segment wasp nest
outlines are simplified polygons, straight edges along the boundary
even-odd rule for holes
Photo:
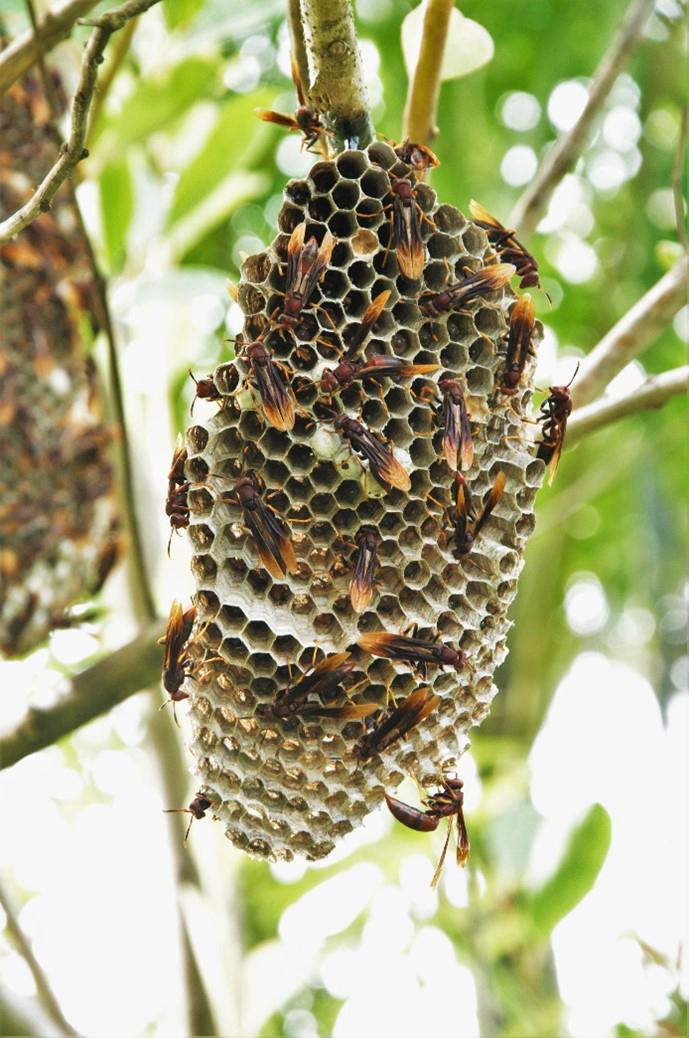
[[[412,281],[400,271],[390,207],[396,177],[410,177],[410,170],[387,144],[375,143],[365,151],[345,151],[332,161],[317,161],[306,178],[287,183],[277,237],[267,251],[245,260],[238,299],[246,316],[243,343],[263,339],[273,358],[286,366],[297,398],[295,426],[285,432],[266,421],[259,394],[246,391],[251,372],[244,358],[219,366],[200,394],[217,398],[218,414],[186,430],[189,527],[196,584],[196,622],[188,650],[193,663],[183,685],[191,700],[192,748],[204,795],[235,845],[263,859],[322,858],[409,773],[425,786],[437,785],[467,746],[467,731],[485,718],[496,690],[492,675],[506,655],[507,613],[516,591],[525,543],[534,526],[533,501],[544,471],[516,435],[530,396],[531,358],[520,391],[509,396],[496,392],[514,295],[509,289],[489,292],[458,310],[427,318],[418,304],[423,292],[437,292],[496,261],[483,231],[421,182],[415,186],[425,258],[421,277]],[[317,659],[349,650],[353,662],[351,703],[390,708],[423,684],[440,697],[434,710],[402,738],[364,760],[355,751],[372,720],[302,716],[265,720],[265,709]],[[473,429],[474,459],[465,477],[476,502],[489,492],[499,472],[507,476],[504,493],[469,554],[459,559],[445,533],[455,484],[442,450],[438,415],[431,398],[440,378],[460,379]],[[263,497],[280,515],[299,520],[289,526],[297,564],[279,580],[265,568],[246,529],[233,487],[241,473],[258,475]],[[411,365],[439,365],[435,372],[404,379],[356,380],[328,400],[323,391],[322,372],[336,365],[357,333],[368,306],[386,290],[390,294],[361,353],[402,357]],[[335,244],[312,300],[291,328],[275,327],[284,305],[290,236],[303,223],[321,244],[329,230]],[[416,624],[416,635],[466,652],[467,666],[460,671],[430,666],[423,681],[405,664],[369,655],[356,645],[365,632],[397,632]],[[393,447],[395,459],[410,475],[408,491],[381,482],[354,457],[332,423],[340,413],[358,419]],[[342,538],[353,540],[362,526],[377,530],[379,566],[371,603],[356,613],[350,595],[352,549],[342,548]]]
[[[10,655],[28,651],[64,619],[64,610],[79,598],[97,590],[116,558],[118,539],[111,466],[108,457],[108,434],[100,418],[99,391],[92,364],[88,362],[82,339],[90,324],[95,327],[91,269],[76,211],[65,186],[58,194],[51,209],[0,250],[0,312],[2,316],[2,339],[0,345],[0,450],[3,460],[0,476],[0,651]],[[4,218],[24,204],[56,158],[58,148],[49,107],[32,75],[10,89],[0,103],[0,218]]]

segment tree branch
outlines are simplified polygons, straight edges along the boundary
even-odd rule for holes
[[[28,755],[52,744],[107,711],[133,694],[158,681],[162,663],[162,651],[157,642],[164,632],[163,623],[150,626],[132,641],[74,677],[68,692],[49,708],[31,708],[17,727],[10,733],[0,738],[0,768],[9,767]]]
[[[301,6],[307,47],[314,76],[308,90],[309,100],[317,110],[324,113],[340,142],[349,142],[358,147],[366,147],[374,137],[374,130],[371,124],[353,15],[351,0],[301,0]]]
[[[576,406],[581,406],[596,398],[618,372],[655,340],[674,315],[687,302],[687,278],[689,274],[689,256],[685,255],[640,299],[631,308],[591,351],[583,361],[571,394]]]
[[[10,939],[17,951],[25,961],[32,975],[36,989],[38,1000],[47,1015],[60,1034],[76,1038],[77,1033],[66,1020],[44,972],[34,954],[31,944],[24,933],[19,923],[12,901],[1,883],[0,885],[0,903],[7,917],[7,928]]]
[[[588,433],[595,431],[619,419],[643,410],[660,408],[675,396],[689,392],[689,364],[657,375],[649,376],[644,383],[632,392],[618,399],[603,398],[576,410],[567,424],[567,443],[570,445]]]
[[[0,245],[7,242],[32,222],[43,212],[48,210],[52,199],[61,185],[80,161],[88,155],[85,146],[88,124],[88,115],[97,80],[98,66],[102,61],[105,48],[111,35],[120,28],[130,19],[140,14],[160,0],[128,0],[123,4],[94,22],[84,23],[96,26],[86,45],[82,61],[78,85],[72,101],[69,136],[56,162],[26,204],[0,224]]]
[[[428,0],[423,23],[423,32],[418,60],[409,86],[403,121],[403,136],[417,143],[430,144],[437,134],[436,116],[441,86],[441,70],[450,18],[455,0]]]
[[[68,36],[77,20],[89,12],[96,4],[97,0],[66,0],[66,2],[51,9],[38,23],[36,35],[31,28],[13,40],[0,54],[0,97],[37,61],[39,54],[44,54]]]
[[[300,0],[288,0],[287,11],[287,18],[290,36],[292,56],[297,68],[301,82],[307,101],[309,100],[310,77],[308,63],[308,58],[304,36],[304,30]]]
[[[624,64],[641,42],[644,27],[654,7],[654,0],[632,0],[608,50],[597,67],[590,86],[588,100],[582,113],[575,125],[569,131],[558,138],[547,152],[535,176],[516,203],[509,217],[509,225],[521,234],[529,234],[545,213],[553,193],[559,182],[576,161],[587,141],[592,125]]]

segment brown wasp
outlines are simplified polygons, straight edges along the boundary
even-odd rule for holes
[[[444,378],[439,380],[438,387],[442,395],[441,407],[443,430],[442,443],[444,455],[448,465],[453,472],[459,468],[464,471],[468,470],[473,462],[474,448],[467,408],[461,383],[457,379]]]
[[[407,138],[398,145],[394,147],[394,151],[400,160],[411,167],[418,174],[422,175],[428,170],[440,166],[440,161],[430,148],[422,144],[418,144],[411,141]]]
[[[436,293],[428,291],[421,294],[419,301],[419,308],[424,315],[432,318],[461,307],[473,299],[504,287],[515,272],[513,264],[501,263],[487,266],[475,273],[469,275],[462,281]]]
[[[404,736],[434,710],[440,702],[440,697],[436,695],[428,688],[421,688],[414,691],[389,712],[382,720],[363,736],[359,740],[353,748],[353,755],[360,760],[366,760],[388,748],[391,744]]]
[[[378,561],[377,555],[380,539],[376,529],[369,525],[364,525],[358,531],[355,537],[356,553],[354,560],[354,571],[350,585],[350,598],[353,609],[358,613],[365,611],[372,599],[375,577]]]
[[[541,285],[537,262],[517,238],[514,231],[505,227],[478,202],[471,200],[469,208],[475,223],[485,231],[490,242],[495,248],[503,261],[514,265],[516,274],[520,279],[520,288],[535,287],[541,289]]]
[[[330,260],[335,243],[334,239],[330,231],[326,231],[320,247],[315,236],[311,236],[304,245],[306,224],[302,222],[296,226],[291,235],[288,245],[288,265],[287,284],[282,310],[275,322],[275,327],[287,330],[294,329],[308,303]]]
[[[387,447],[368,429],[360,422],[345,415],[338,415],[333,422],[335,430],[367,461],[374,475],[380,482],[403,491],[408,491],[412,485],[409,475]]]
[[[341,652],[327,657],[314,667],[312,671],[301,677],[295,684],[280,692],[273,703],[259,704],[256,709],[257,716],[269,721],[284,720],[297,715],[305,717],[337,718],[347,720],[361,719],[375,712],[379,708],[374,704],[359,704],[347,703],[342,706],[332,706],[306,702],[310,695],[315,695],[326,701],[334,700],[343,690],[342,683],[354,668],[355,664],[349,659],[349,652]]]
[[[185,647],[190,635],[197,614],[194,606],[184,611],[179,601],[173,599],[168,619],[165,636],[158,642],[165,645],[163,668],[163,685],[169,696],[168,702],[172,702],[175,721],[177,723],[175,704],[187,698],[188,694],[180,689],[187,677],[191,672],[192,660]]]
[[[420,811],[386,794],[385,798],[389,809],[395,818],[407,827],[416,831],[425,832],[436,830],[442,818],[448,817],[449,822],[445,842],[431,884],[434,888],[438,884],[453,828],[452,819],[455,818],[457,835],[457,865],[464,866],[469,856],[470,844],[463,812],[463,781],[456,777],[443,777],[443,788],[438,792],[427,797],[425,801],[426,810]]]
[[[285,521],[274,509],[263,500],[258,478],[252,475],[246,475],[239,478],[226,498],[221,499],[238,505],[242,510],[245,523],[252,536],[256,550],[264,566],[276,580],[283,580],[287,572],[297,573],[298,565]]]
[[[325,136],[333,136],[332,132],[322,123],[320,115],[307,105],[300,76],[294,60],[292,60],[291,67],[292,77],[295,85],[298,101],[298,106],[293,116],[268,110],[256,109],[256,113],[259,119],[282,126],[290,131],[301,132],[303,136],[302,145],[307,151],[314,152],[314,145],[320,144],[321,150],[325,153],[327,149],[325,142]]]
[[[266,417],[273,427],[282,431],[290,431],[295,425],[295,397],[289,381],[289,373],[286,366],[274,360],[260,339],[242,346],[241,353],[251,369],[250,382],[258,391]]]
[[[190,413],[193,414],[195,404],[198,399],[205,399],[209,401],[215,401],[219,399],[221,395],[215,384],[212,374],[210,374],[204,378],[198,380],[189,368],[189,374],[195,384],[195,394],[190,409]]]
[[[366,361],[353,359],[343,361],[334,369],[324,369],[321,379],[321,387],[331,394],[340,390],[358,379],[387,377],[394,378],[412,378],[435,371],[440,368],[440,364],[410,364],[404,359],[390,355],[375,355]]]
[[[467,664],[467,653],[438,642],[381,631],[364,633],[357,643],[361,649],[373,655],[391,660],[397,660],[409,663],[425,677],[427,665],[451,667],[460,672]]]
[[[418,279],[422,276],[424,264],[424,246],[421,234],[421,222],[428,219],[416,199],[414,177],[397,177],[390,175],[392,199],[392,205],[384,208],[392,208],[392,219],[397,258],[400,269],[404,276],[411,279]]]
[[[467,482],[459,471],[455,476],[455,505],[446,509],[446,518],[453,528],[453,535],[455,547],[454,554],[459,560],[469,554],[478,535],[503,494],[507,476],[502,471],[497,474],[493,486],[486,497],[480,514],[478,514]]]
[[[569,387],[576,376],[579,367],[578,363],[575,371],[569,383],[563,386],[549,386],[549,397],[541,404],[539,421],[542,422],[542,432],[543,438],[538,445],[537,458],[543,460],[549,469],[549,485],[551,485],[555,477],[562,451],[566,432],[567,421],[572,411],[572,402]]]
[[[174,532],[189,525],[190,517],[190,512],[188,504],[188,491],[191,484],[186,478],[184,468],[188,457],[186,449],[178,443],[173,454],[172,463],[167,477],[168,487],[165,511],[170,521],[171,531],[167,549],[169,556],[172,537]]]
[[[212,804],[208,798],[201,794],[197,794],[187,808],[165,809],[165,813],[189,813],[191,817],[184,836],[183,844],[186,848],[189,834],[193,821],[203,819],[207,811],[211,808]]]
[[[384,290],[377,295],[368,306],[361,320],[350,339],[345,355],[348,360],[354,358],[366,341],[372,329],[386,305],[392,290]]]
[[[526,292],[515,304],[511,311],[505,365],[499,386],[499,391],[506,394],[514,394],[518,392],[521,379],[527,359],[531,356],[535,356],[535,351],[531,342],[535,325],[535,310],[531,295]]]

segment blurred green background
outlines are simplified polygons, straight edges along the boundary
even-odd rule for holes
[[[185,902],[224,1034],[306,1037],[321,1035],[633,1036],[683,1034],[686,1003],[687,756],[687,407],[677,399],[657,413],[643,413],[588,437],[563,457],[555,486],[539,493],[537,520],[512,617],[509,657],[496,678],[501,692],[462,765],[473,854],[464,873],[449,860],[437,895],[428,885],[444,834],[415,835],[379,813],[327,863],[271,867],[239,857],[210,823],[193,827],[191,845],[203,873],[208,904]],[[297,138],[256,120],[255,107],[294,110],[283,4],[277,0],[168,0],[141,18],[93,129],[78,193],[109,287],[120,338],[129,418],[159,610],[191,590],[184,544],[175,542],[172,563],[165,558],[164,480],[174,436],[186,426],[192,391],[188,368],[201,375],[229,356],[241,319],[226,290],[242,259],[271,241],[285,180],[309,168]],[[0,776],[5,804],[3,864],[23,905],[22,922],[35,941],[66,1013],[82,1034],[180,1034],[180,984],[170,917],[173,885],[154,770],[147,758],[150,726],[169,723],[137,697],[62,743]],[[682,7],[674,0],[659,0],[643,44],[616,83],[576,169],[566,177],[531,244],[554,304],[537,299],[546,334],[539,363],[540,385],[569,379],[575,363],[671,265],[679,254],[671,182],[686,80]],[[433,188],[465,212],[473,196],[504,221],[547,144],[578,115],[586,84],[626,7],[625,3],[495,2],[462,7],[492,35],[496,55],[484,68],[442,86]],[[400,44],[400,22],[413,5],[397,0],[362,0],[355,6],[376,130],[399,140],[406,77]],[[106,619],[100,624],[56,634],[49,647],[18,664],[0,664],[0,678],[39,696],[53,680],[133,633],[120,576],[105,589]],[[689,311],[686,306],[656,343],[619,375],[610,392],[630,392],[646,374],[686,363]],[[0,946],[0,979],[21,995],[31,995],[31,980],[7,943]],[[86,30],[58,51],[63,68],[74,70]],[[7,5],[11,29],[23,25],[22,4]]]

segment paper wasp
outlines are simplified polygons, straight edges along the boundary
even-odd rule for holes
[[[542,290],[537,262],[517,238],[514,231],[505,227],[478,202],[471,200],[469,208],[474,222],[485,231],[490,242],[495,248],[503,261],[514,265],[516,274],[520,279],[520,288],[536,287]]]
[[[430,148],[422,144],[418,144],[411,141],[407,138],[402,142],[394,147],[394,151],[400,160],[411,167],[418,174],[422,175],[428,170],[440,166],[440,161]]]
[[[467,482],[459,471],[455,476],[455,505],[446,509],[446,518],[453,528],[454,550],[455,557],[462,558],[469,554],[478,535],[503,494],[507,477],[501,470],[496,477],[493,486],[486,497],[480,514],[478,514]]]
[[[242,510],[245,523],[252,536],[256,550],[264,566],[276,580],[283,580],[287,572],[293,573],[297,572],[298,566],[286,522],[274,509],[263,500],[258,477],[251,475],[245,475],[238,478],[228,496],[222,499],[238,505]]]
[[[562,451],[566,432],[567,422],[572,410],[572,402],[569,387],[576,376],[579,367],[578,363],[570,382],[566,385],[549,387],[549,397],[541,404],[539,420],[542,424],[542,434],[543,438],[538,445],[537,458],[543,460],[549,469],[549,485],[551,485],[555,477]]]
[[[172,463],[167,477],[168,487],[165,511],[170,521],[171,531],[167,549],[169,556],[172,537],[174,532],[189,525],[190,517],[190,512],[188,504],[188,493],[191,483],[186,478],[184,470],[188,455],[185,447],[178,444],[173,454]]]
[[[393,378],[412,378],[438,370],[441,365],[437,364],[411,364],[401,358],[390,355],[375,355],[367,360],[344,360],[334,369],[324,369],[321,379],[321,386],[331,394],[338,391],[355,381],[371,377],[376,378],[386,377]]]
[[[215,384],[212,374],[210,374],[204,378],[198,380],[189,368],[189,374],[195,384],[195,394],[190,407],[190,413],[193,414],[195,404],[198,399],[205,399],[209,401],[215,401],[219,399],[221,395]]]
[[[521,379],[527,359],[531,356],[535,356],[535,351],[531,343],[535,325],[535,310],[531,294],[525,293],[515,304],[511,311],[505,365],[498,388],[501,393],[512,394],[518,393]]]
[[[256,708],[256,715],[267,721],[285,720],[296,715],[302,717],[336,718],[347,720],[364,719],[379,708],[374,704],[359,704],[347,703],[341,706],[322,705],[324,703],[307,703],[308,696],[315,695],[327,702],[333,700],[343,691],[342,683],[354,668],[355,664],[350,660],[348,651],[327,656],[315,666],[311,672],[304,675],[293,685],[280,692],[273,703],[261,703]]]
[[[376,529],[368,524],[360,528],[355,536],[356,552],[354,560],[354,571],[350,585],[350,598],[353,609],[358,613],[365,611],[371,603],[378,560],[377,555],[380,539]]]
[[[382,443],[377,437],[360,422],[345,415],[338,415],[334,420],[333,425],[335,429],[369,464],[371,471],[380,482],[407,492],[411,486],[411,480],[408,473],[396,459],[389,448]]]
[[[288,245],[288,269],[285,294],[282,310],[273,324],[278,329],[293,330],[307,307],[314,290],[324,273],[329,263],[335,241],[330,231],[326,231],[320,247],[315,236],[311,236],[304,245],[306,224],[302,222],[295,227],[290,237]]]
[[[273,427],[282,431],[289,431],[294,427],[295,417],[295,397],[289,381],[289,373],[286,366],[274,360],[261,339],[242,345],[240,354],[250,367],[250,382],[258,391],[266,418]]]
[[[438,642],[381,631],[364,633],[357,643],[363,650],[373,655],[395,661],[407,662],[424,676],[428,665],[452,667],[459,672],[467,665],[467,656],[463,651],[454,649],[450,646]]]
[[[334,134],[322,123],[320,114],[312,109],[307,105],[300,76],[295,62],[292,59],[291,68],[292,76],[297,94],[298,106],[293,116],[269,110],[256,109],[256,113],[259,119],[276,124],[294,132],[301,132],[303,136],[302,145],[307,151],[315,152],[314,146],[320,143],[322,152],[327,153],[325,138]]]
[[[187,808],[165,809],[165,813],[189,813],[191,817],[184,836],[183,844],[186,848],[190,830],[194,820],[200,820],[204,818],[208,810],[212,807],[212,803],[208,798],[201,794],[197,794]]]
[[[461,307],[473,299],[504,287],[515,272],[513,264],[501,263],[487,266],[468,276],[462,281],[438,292],[423,292],[419,299],[419,308],[424,315],[432,318]]]
[[[449,468],[454,472],[459,468],[464,471],[468,470],[473,462],[474,448],[467,408],[461,383],[457,379],[444,378],[439,380],[438,387],[442,395],[441,409],[443,430],[442,441],[443,452]]]
[[[389,712],[382,720],[363,736],[359,740],[354,746],[352,751],[355,757],[363,761],[385,750],[396,741],[404,736],[434,710],[440,702],[440,697],[436,695],[428,688],[421,688],[414,691]]]
[[[443,788],[425,799],[426,809],[422,811],[411,807],[400,801],[386,794],[385,799],[390,811],[397,820],[412,830],[423,832],[435,831],[443,818],[448,818],[447,835],[434,874],[431,885],[435,887],[439,881],[453,828],[453,818],[456,826],[457,840],[457,852],[456,859],[459,866],[465,866],[470,850],[470,843],[463,813],[463,781],[456,777],[443,777]]]
[[[188,693],[181,691],[181,686],[191,672],[192,659],[185,647],[190,635],[197,614],[194,606],[184,611],[179,601],[173,600],[168,618],[165,636],[159,642],[165,646],[162,677],[164,687],[169,696],[168,702],[172,702],[175,721],[177,723],[175,708],[176,703],[188,698]]]

